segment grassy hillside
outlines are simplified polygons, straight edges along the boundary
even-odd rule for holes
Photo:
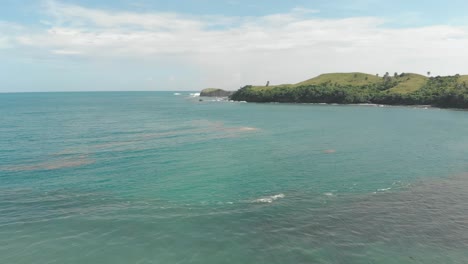
[[[354,85],[359,86],[363,85],[374,84],[382,82],[383,78],[375,76],[370,74],[362,73],[354,72],[356,73],[333,73],[323,74],[318,76],[311,79],[294,84],[287,84],[264,86],[252,86],[256,89],[262,90],[267,89],[278,87],[286,87],[290,88],[307,85],[320,85],[326,83],[331,83],[339,85]]]
[[[264,90],[274,88],[276,87],[291,88],[302,86],[330,84],[337,86],[361,86],[378,85],[384,82],[384,77],[377,77],[379,76],[364,73],[354,72],[352,73],[331,73],[323,74],[313,78],[294,84],[287,84],[267,86],[253,86],[254,89]],[[411,93],[421,88],[426,83],[428,78],[422,75],[411,73],[406,73],[401,76],[395,77],[389,77],[396,82],[395,86],[390,89],[391,92],[400,93]],[[468,82],[468,75],[467,77],[467,84]]]
[[[367,103],[413,105],[420,104],[447,107],[468,108],[468,75],[460,75],[440,77],[426,77],[422,75],[411,73],[396,74],[391,77],[388,73],[382,77],[364,73],[327,73],[299,83],[270,86],[245,86],[230,97],[234,100],[256,102],[286,102],[309,103]]]
[[[422,88],[426,83],[428,79],[428,78],[422,75],[416,74],[405,74],[405,76],[401,77],[399,77],[398,84],[389,90],[390,92],[397,93],[406,94],[417,91],[418,90]]]
[[[468,75],[461,75],[458,79],[458,83],[461,84],[466,83],[464,84],[468,84]]]
[[[352,85],[359,86],[378,83],[382,82],[382,78],[372,75],[364,73],[359,73],[333,73],[323,74],[316,77],[296,84],[295,86],[306,85],[317,85],[325,83],[331,83],[339,85]]]

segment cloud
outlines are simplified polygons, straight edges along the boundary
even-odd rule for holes
[[[53,50],[52,52],[56,54],[63,55],[78,55],[83,54],[79,51],[73,50],[65,50],[61,49],[63,50]]]
[[[49,27],[45,31],[24,35],[17,38],[19,44],[56,50],[73,50],[84,55],[103,56],[109,55],[116,56],[140,56],[181,53],[203,53],[245,51],[264,51],[293,49],[325,42],[330,43],[334,42],[343,46],[343,42],[351,43],[362,36],[353,36],[356,30],[364,29],[371,30],[374,25],[380,23],[380,19],[370,18],[359,18],[335,20],[305,19],[304,14],[314,11],[300,8],[293,9],[290,13],[267,15],[269,16],[239,18],[215,17],[216,21],[211,21],[212,17],[203,17],[193,18],[171,13],[146,13],[113,12],[90,9],[73,5],[67,5],[52,1],[48,1],[48,13],[55,21],[46,23]],[[221,27],[213,31],[212,27],[221,24]],[[343,41],[342,34],[346,34],[348,39]]]
[[[194,19],[186,18],[176,13],[143,13],[121,12],[112,12],[86,8],[76,5],[65,4],[52,0],[46,1],[46,12],[59,24],[65,25],[80,26],[92,25],[102,28],[129,27],[129,29],[164,30],[194,30],[200,28],[202,22]]]
[[[124,12],[94,9],[52,1],[46,1],[46,17],[40,21],[42,28],[27,28],[17,25],[21,30],[5,32],[0,22],[0,32],[5,34],[0,39],[0,48],[14,45],[18,48],[26,49],[55,56],[78,56],[102,60],[119,58],[137,60],[157,60],[162,57],[177,58],[178,63],[187,64],[199,69],[201,77],[197,85],[222,86],[232,89],[248,83],[264,83],[267,79],[273,83],[296,82],[320,73],[332,71],[365,71],[373,73],[389,71],[409,71],[424,72],[428,70],[442,74],[455,73],[468,67],[468,32],[468,27],[438,25],[423,27],[387,28],[383,19],[375,17],[358,17],[335,19],[326,19],[315,16],[318,11],[298,7],[288,12],[257,17],[193,16],[175,13],[140,12]]]
[[[290,13],[265,16],[259,18],[249,17],[243,18],[211,16],[207,17],[190,17],[172,13],[144,13],[114,12],[91,9],[73,5],[69,5],[54,1],[48,1],[46,6],[47,13],[52,20],[41,20],[40,23],[46,26],[46,30],[38,32],[29,32],[16,38],[18,44],[31,47],[48,48],[52,53],[67,55],[72,53],[93,56],[145,56],[149,55],[222,52],[257,50],[275,50],[295,47],[295,39],[291,39],[292,35],[286,36],[277,27],[287,30],[284,25],[299,22],[299,18],[303,15],[315,11],[301,8],[296,8]],[[222,29],[213,30],[215,26]]]

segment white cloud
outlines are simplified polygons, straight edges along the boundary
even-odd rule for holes
[[[273,83],[296,82],[320,73],[334,71],[364,71],[373,73],[389,71],[422,72],[430,70],[437,74],[454,74],[468,67],[468,28],[438,25],[433,26],[395,29],[384,27],[384,20],[374,17],[357,17],[341,19],[326,19],[310,17],[316,10],[296,8],[287,13],[256,17],[195,17],[173,13],[139,13],[98,10],[48,0],[47,5],[48,19],[41,22],[45,30],[24,29],[0,38],[0,46],[13,42],[18,46],[56,55],[71,55],[99,59],[113,58],[155,60],[160,57],[177,56],[179,63],[190,64],[197,68],[203,76],[198,86],[223,86],[231,89],[249,83],[263,83],[269,80]]]
[[[66,50],[63,49],[59,50],[53,50],[52,52],[56,54],[63,55],[78,55],[83,54],[79,51],[73,50]]]
[[[46,9],[49,14],[56,19],[57,23],[61,24],[65,24],[78,26],[83,25],[93,25],[104,28],[125,27],[134,27],[142,29],[153,30],[194,30],[198,28],[202,25],[202,22],[192,19],[186,18],[175,13],[143,13],[121,12],[110,12],[86,8],[75,5],[64,4],[53,0],[46,1]]]

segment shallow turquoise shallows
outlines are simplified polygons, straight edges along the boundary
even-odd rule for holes
[[[206,98],[202,102],[185,92],[178,95],[171,92],[46,93],[0,94],[0,263],[10,264],[51,263],[66,264],[191,263],[210,264],[251,263],[468,263],[468,112],[462,111],[401,107],[273,104],[219,102]]]

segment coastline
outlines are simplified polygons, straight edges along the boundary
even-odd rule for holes
[[[253,102],[233,100],[228,97],[214,97],[198,96],[210,100],[204,100],[207,102],[222,102],[241,103],[264,104],[272,104],[295,105],[305,105],[338,106],[363,106],[367,107],[390,108],[405,108],[422,109],[426,110],[431,109],[447,110],[468,111],[468,109],[464,108],[442,107],[430,105],[414,105],[392,104],[386,104],[364,103],[347,104],[335,103],[306,103],[284,102]]]
[[[349,104],[335,103],[306,103],[284,102],[257,102],[239,101],[230,99],[224,101],[233,102],[251,103],[256,104],[273,104],[296,105],[301,105],[336,106],[362,106],[373,107],[386,108],[384,107],[391,108],[395,108],[399,107],[419,109],[434,109],[453,110],[468,111],[468,109],[463,108],[459,108],[441,107],[429,105],[416,105],[390,104],[386,104],[364,103]]]

